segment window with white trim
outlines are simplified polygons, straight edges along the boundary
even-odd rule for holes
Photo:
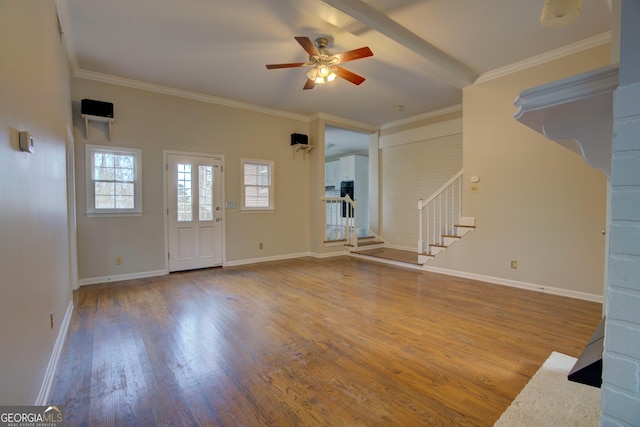
[[[242,159],[242,209],[252,211],[274,211],[273,161],[258,160]]]
[[[85,148],[86,174],[86,214],[91,215],[138,215],[142,213],[141,175],[141,150],[137,149],[91,145],[87,144]]]

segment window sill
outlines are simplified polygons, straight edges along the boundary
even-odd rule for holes
[[[104,217],[131,217],[142,216],[143,212],[106,212],[102,213],[94,212],[87,212],[84,214],[88,217],[99,217],[97,218]]]
[[[245,208],[241,208],[240,211],[242,213],[274,213],[275,211],[276,210],[272,208],[266,209]]]

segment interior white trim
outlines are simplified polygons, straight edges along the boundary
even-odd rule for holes
[[[303,252],[305,253],[290,254],[249,259],[238,260],[232,261],[228,261],[223,264],[223,267],[228,267],[244,265],[266,262],[273,261],[285,260],[299,258],[310,256],[310,252]]]
[[[209,95],[146,82],[137,80],[119,77],[107,74],[90,71],[82,69],[77,69],[73,75],[74,77],[89,80],[132,88],[157,93],[189,99],[224,106],[266,114],[299,121],[307,123],[310,121],[309,117],[280,110],[266,108],[247,103]]]
[[[41,388],[34,405],[39,406],[43,406],[48,404],[50,394],[56,372],[59,359],[63,348],[73,312],[73,301],[69,301],[66,311],[59,330],[49,362],[46,369]]]
[[[374,258],[347,251],[338,251],[327,253],[305,252],[301,253],[239,260],[224,262],[223,267],[239,266],[264,262],[284,260],[306,257],[320,258],[328,258],[347,255],[373,262],[377,262],[420,271],[426,271],[474,280],[523,289],[600,303],[603,304],[603,296],[599,295],[530,283],[517,281],[496,277],[436,267],[432,267],[427,264],[423,266],[409,264],[380,258]],[[149,272],[92,278],[80,280],[80,286],[158,276],[170,274],[164,270],[158,270]]]
[[[344,13],[359,22],[391,39],[421,56],[437,66],[436,73],[438,78],[459,88],[467,86],[473,83],[477,76],[476,71],[420,37],[411,31],[399,24],[388,16],[361,0],[323,0],[323,2]]]
[[[517,120],[558,143],[582,156],[587,163],[603,171],[610,180],[611,173],[613,110],[614,92],[618,86],[618,65],[614,64],[608,66],[552,82],[522,91],[514,102],[518,109],[514,115]]]
[[[463,108],[462,109],[462,104],[457,104],[451,106],[425,113],[386,123],[380,126],[380,130],[391,128],[404,125],[413,123],[419,121],[428,119],[456,112],[461,112]]]
[[[474,280],[523,289],[556,295],[569,297],[603,304],[603,296],[599,295],[576,291],[547,286],[525,282],[511,280],[497,277],[478,274],[447,269],[425,265],[422,269],[426,271]]]
[[[323,253],[310,253],[309,256],[320,259],[331,258],[340,256],[344,256],[349,254],[349,251],[345,250],[340,251]]]
[[[382,149],[438,138],[461,134],[463,130],[463,122],[462,118],[458,118],[428,125],[395,133],[391,135],[381,135],[379,138],[379,148]]]
[[[428,263],[422,266],[409,264],[396,261],[379,258],[374,258],[361,255],[354,253],[349,253],[350,256],[375,262],[387,264],[419,271],[425,271],[473,280],[539,292],[562,296],[594,302],[603,304],[603,296],[599,295],[547,286],[524,282],[517,281],[496,277],[442,268],[429,266]]]
[[[83,286],[113,282],[136,279],[160,276],[169,274],[168,270],[161,269],[153,271],[124,274],[107,276],[97,277],[81,279],[78,282],[79,286]]]
[[[352,130],[356,130],[361,131],[364,133],[374,133],[378,130],[378,126],[355,121],[347,119],[337,116],[326,113],[320,112],[313,114],[309,117],[310,121],[319,120],[323,120],[328,123],[332,125],[345,126]]]
[[[612,37],[611,32],[607,32],[552,51],[523,60],[488,72],[482,73],[474,83],[475,84],[482,83],[533,67],[539,65],[573,54],[592,48],[606,44],[611,43]]]

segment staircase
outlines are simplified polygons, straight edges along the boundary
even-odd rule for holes
[[[384,240],[376,236],[359,236],[355,214],[357,207],[357,202],[350,199],[349,196],[337,198],[328,197],[323,199],[326,205],[326,213],[327,235],[325,243],[343,243],[349,252],[356,256],[380,258],[406,264],[421,266],[434,258],[469,233],[475,231],[475,217],[461,217],[462,207],[462,181],[463,171],[461,170],[431,196],[425,200],[420,199],[418,203],[419,225],[419,236],[417,252],[386,247]]]
[[[458,241],[466,234],[475,230],[475,217],[461,217],[462,207],[462,184],[463,170],[462,169],[426,200],[420,199],[418,203],[419,227],[418,258],[421,263],[426,263]]]
[[[357,241],[356,245],[350,243],[346,243],[345,247],[351,252],[366,250],[377,249],[384,247],[384,241],[376,236],[367,236],[365,237],[357,237]]]
[[[441,234],[437,240],[433,243],[428,244],[425,251],[421,252],[418,252],[418,259],[421,264],[423,264],[434,258],[438,254],[445,251],[449,247],[460,240],[467,234],[475,230],[475,218],[471,217],[463,217],[455,224],[453,224],[454,234]]]

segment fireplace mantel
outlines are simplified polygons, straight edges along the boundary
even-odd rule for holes
[[[611,175],[613,108],[613,93],[618,85],[618,64],[612,65],[522,91],[514,102],[518,109],[514,115],[517,120],[540,133],[546,137],[581,155],[587,163],[603,171],[609,180]]]

